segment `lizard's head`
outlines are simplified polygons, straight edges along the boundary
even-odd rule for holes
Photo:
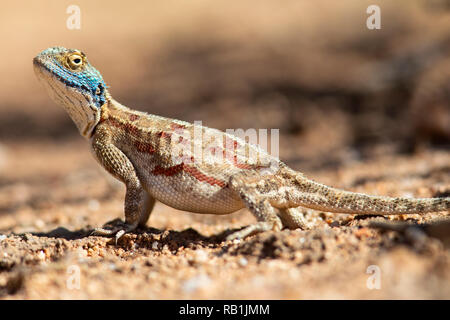
[[[106,87],[107,87],[101,75],[88,61],[84,53],[78,50],[61,47],[51,47],[38,54],[33,60],[35,73],[40,80],[44,83],[53,99],[65,108],[83,136],[90,137],[94,128],[100,120],[100,109],[109,97]]]

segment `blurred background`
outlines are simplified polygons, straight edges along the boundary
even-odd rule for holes
[[[56,45],[80,49],[86,53],[91,63],[99,69],[116,100],[132,108],[189,121],[202,120],[204,125],[220,128],[280,128],[280,156],[289,162],[308,167],[336,166],[346,161],[359,160],[387,153],[412,153],[428,148],[449,148],[450,138],[450,0],[376,1],[381,9],[381,30],[367,30],[367,7],[375,1],[282,1],[217,1],[191,0],[181,6],[177,1],[124,2],[120,1],[40,1],[3,2],[0,17],[1,54],[0,65],[0,140],[8,142],[81,139],[66,112],[54,104],[34,76],[31,60],[40,50]],[[77,4],[81,10],[81,30],[69,30],[66,26],[67,6]]]

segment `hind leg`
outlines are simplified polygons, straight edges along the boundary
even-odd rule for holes
[[[251,234],[271,230],[281,230],[283,226],[292,229],[311,229],[312,227],[305,219],[295,200],[299,193],[298,189],[286,180],[291,179],[291,175],[275,174],[262,176],[257,172],[243,172],[230,178],[230,187],[237,192],[246,206],[252,213],[257,218],[258,222],[230,235],[227,239],[243,238]]]
[[[286,209],[282,209],[278,210],[280,211],[279,215],[283,224],[283,226],[288,228],[291,229],[295,229],[299,228],[305,230],[312,229],[313,226],[306,220],[302,211],[298,208],[288,208]]]
[[[239,195],[246,206],[256,218],[258,222],[232,234],[227,237],[228,240],[243,238],[252,234],[272,230],[281,230],[283,225],[279,215],[279,211],[271,205],[269,199],[266,197],[261,197],[255,189],[260,181],[263,178],[257,175],[250,175],[248,173],[235,176],[230,179],[230,187]]]
[[[233,233],[227,237],[227,240],[230,240],[243,238],[252,234],[271,230],[278,231],[282,229],[282,223],[280,219],[277,214],[277,209],[271,206],[267,200],[265,200],[258,202],[253,202],[247,199],[245,200],[243,199],[247,206],[253,214],[259,221],[239,231]]]

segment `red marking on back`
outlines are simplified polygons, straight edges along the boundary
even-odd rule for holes
[[[167,132],[161,131],[157,133],[156,132],[157,136],[159,136],[161,138],[171,138],[171,136],[172,134]]]
[[[110,120],[109,121],[113,126],[117,128],[121,128],[123,127],[121,123],[115,119],[113,118],[109,118],[106,120]]]
[[[140,133],[138,128],[134,126],[130,123],[126,123],[124,126],[126,132],[130,133],[136,136],[138,136]]]
[[[233,150],[230,150],[230,148],[225,148],[222,150],[223,154],[223,159],[227,159],[229,161],[236,167],[240,169],[248,170],[251,169],[256,169],[261,168],[261,166],[251,165],[253,164],[241,163],[239,161],[236,152],[237,147],[241,145],[235,140],[233,142]]]
[[[166,168],[159,166],[157,166],[150,172],[155,175],[159,175],[172,176],[184,171],[199,181],[207,183],[211,185],[216,185],[224,189],[228,185],[223,181],[212,176],[208,176],[200,171],[194,166],[182,163],[177,165]]]
[[[151,154],[156,152],[156,150],[151,144],[142,142],[140,141],[136,141],[135,140],[134,145],[138,151],[143,153],[147,153]]]
[[[253,166],[249,164],[243,163],[237,163],[235,160],[234,166],[240,169],[244,169],[246,170],[253,169],[257,169],[261,167],[259,166]]]
[[[131,133],[137,136],[139,136],[140,132],[138,128],[129,123],[123,123],[113,118],[109,118],[108,120],[110,121],[111,125],[115,127],[123,130],[127,132],[127,133]]]
[[[141,116],[139,116],[135,114],[130,114],[129,116],[129,120],[131,121],[135,121],[141,118],[139,117]]]
[[[166,168],[164,168],[160,166],[157,166],[150,172],[155,175],[159,175],[172,176],[179,173],[183,171],[183,167],[184,165],[182,162],[181,164],[173,166]]]
[[[173,130],[180,129],[185,129],[186,127],[187,126],[175,123],[171,123],[171,125],[170,125]]]
[[[210,147],[209,150],[211,154],[211,155],[215,156],[217,151],[217,148],[215,147]]]
[[[223,181],[213,177],[212,176],[208,176],[198,170],[196,167],[188,165],[183,165],[183,170],[188,173],[199,181],[205,182],[211,185],[216,185],[222,188],[226,187],[226,183]]]

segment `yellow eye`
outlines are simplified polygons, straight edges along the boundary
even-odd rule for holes
[[[73,70],[75,70],[79,68],[83,65],[83,57],[79,54],[75,53],[70,55],[67,57],[67,65]]]

